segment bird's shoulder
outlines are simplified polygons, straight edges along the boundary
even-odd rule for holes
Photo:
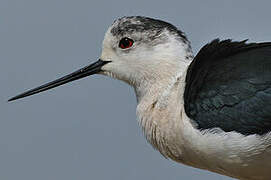
[[[214,128],[219,128],[227,132],[234,131],[247,135],[254,134],[264,134],[271,131],[271,43],[246,43],[246,41],[234,42],[230,40],[222,40],[216,39],[204,46],[195,57],[188,68],[186,76],[186,83],[184,95],[184,105],[186,114],[196,123],[198,128],[204,130]]]

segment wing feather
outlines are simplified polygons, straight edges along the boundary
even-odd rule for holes
[[[230,40],[220,41],[217,39],[203,47],[194,59],[188,69],[186,79],[186,85],[184,95],[184,103],[186,115],[196,122],[198,128],[202,130],[214,128],[220,128],[226,132],[235,131],[245,135],[256,134],[264,134],[271,131],[271,43],[251,43],[247,44],[246,41],[234,42]]]

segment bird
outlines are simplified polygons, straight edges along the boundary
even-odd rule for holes
[[[13,97],[7,101],[12,101],[28,96],[95,74],[105,75],[125,82],[134,88],[137,102],[136,112],[139,123],[148,142],[166,158],[182,164],[209,171],[242,180],[266,180],[271,178],[271,42],[251,43],[246,40],[240,41],[215,39],[203,46],[194,57],[190,43],[185,33],[175,26],[163,20],[142,16],[126,16],[116,19],[106,32],[103,40],[101,56],[97,61],[58,79]]]

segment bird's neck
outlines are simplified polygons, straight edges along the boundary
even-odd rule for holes
[[[179,101],[177,100],[183,98],[178,96],[178,95],[184,86],[184,77],[186,73],[186,70],[191,61],[179,61],[179,63],[167,68],[167,70],[163,70],[159,71],[159,77],[143,83],[139,86],[135,87],[135,90],[138,102],[137,110],[137,114],[139,122],[148,141],[157,149],[164,155],[169,157],[168,151],[168,147],[165,147],[165,144],[168,144],[167,140],[173,140],[175,135],[173,134],[172,128],[177,128],[174,122],[178,119],[180,108],[178,111],[179,106],[178,105]]]
[[[161,67],[153,68],[153,73],[151,70],[147,73],[144,74],[143,78],[134,85],[133,86],[135,90],[137,100],[138,104],[142,103],[153,102],[162,97],[167,93],[178,79],[185,73],[187,68],[191,61],[187,59],[182,61],[172,63],[168,63],[166,67],[165,66]],[[146,77],[146,74],[147,74],[148,77]]]

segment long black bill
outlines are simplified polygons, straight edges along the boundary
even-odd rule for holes
[[[101,67],[106,64],[110,62],[111,61],[104,61],[99,59],[99,60],[94,63],[84,67],[72,73],[53,81],[45,84],[36,88],[29,90],[10,99],[7,101],[11,101],[29,96],[40,92],[45,91],[52,88],[59,86],[72,81],[83,78],[90,75],[95,74],[101,71]]]

